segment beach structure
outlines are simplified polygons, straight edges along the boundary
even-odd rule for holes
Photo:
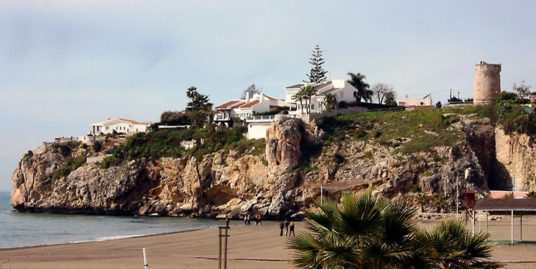
[[[481,62],[475,65],[474,84],[473,91],[474,89],[474,104],[487,104],[492,102],[500,95],[501,91],[501,82],[500,80],[501,64],[490,64],[483,61],[479,61]]]
[[[485,212],[486,216],[486,226],[487,228],[488,216],[487,216],[490,212],[503,213],[510,213],[510,244],[514,244],[516,242],[515,237],[514,220],[515,216],[519,216],[519,239],[517,242],[523,242],[523,215],[532,214],[536,214],[536,200],[532,199],[478,199],[473,211],[473,219],[472,228],[474,234],[475,226],[475,217],[474,212]]]
[[[283,105],[283,101],[262,93],[256,93],[251,96],[248,92],[245,98],[230,100],[220,105],[216,106],[213,118],[213,122],[220,125],[232,126],[233,120],[236,119],[244,120],[249,117],[259,113],[264,113],[278,109]]]
[[[133,120],[118,118],[120,119],[109,119],[101,122],[95,123],[91,125],[91,134],[96,135],[103,135],[116,133],[121,134],[125,134],[129,135],[142,132],[146,132],[151,123],[149,122],[142,122]]]

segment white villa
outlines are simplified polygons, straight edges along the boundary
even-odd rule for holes
[[[330,93],[334,95],[338,102],[344,102],[348,103],[357,101],[356,100],[353,93],[358,90],[345,80],[331,80],[319,84],[303,83],[285,87],[285,102],[291,104],[294,106],[291,110],[290,114],[305,114],[308,106],[310,107],[310,113],[321,113],[325,111],[324,100],[326,94]],[[303,87],[308,85],[313,86],[317,92],[317,94],[312,96],[309,105],[309,99],[307,104],[303,103],[303,110],[300,104],[293,100],[293,96]]]
[[[91,127],[91,134],[95,135],[110,134],[116,133],[121,134],[133,134],[141,132],[146,132],[151,123],[149,122],[139,122],[134,120],[124,119],[109,119],[108,120],[92,124]]]
[[[248,130],[247,139],[261,139],[266,137],[266,131],[274,120],[282,120],[288,118],[300,118],[306,122],[318,118],[326,116],[332,116],[338,113],[359,112],[368,111],[363,107],[354,107],[346,109],[338,109],[334,111],[328,112],[323,104],[326,94],[330,93],[334,95],[338,102],[343,102],[350,103],[355,102],[354,94],[358,90],[345,80],[332,80],[317,84],[304,83],[292,85],[285,88],[285,100],[278,102],[279,106],[285,106],[290,108],[288,115],[267,115],[253,116],[246,118]],[[311,97],[310,102],[299,104],[292,98],[301,88],[310,84],[316,89],[317,93]],[[306,106],[311,106],[308,114]]]
[[[272,97],[262,93],[257,93],[250,97],[249,94],[243,99],[238,99],[232,100],[216,106],[213,121],[218,124],[224,124],[228,126],[232,125],[233,118],[237,118],[244,120],[258,113],[268,112],[284,105],[283,101]]]

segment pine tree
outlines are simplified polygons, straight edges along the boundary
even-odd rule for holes
[[[309,62],[312,66],[312,67],[309,74],[308,75],[310,84],[311,83],[321,83],[327,80],[326,76],[327,72],[322,67],[325,61],[324,60],[322,56],[322,51],[321,51],[319,46],[317,44],[312,53],[312,55]]]

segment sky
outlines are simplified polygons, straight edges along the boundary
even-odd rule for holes
[[[434,101],[446,101],[450,88],[464,98],[472,97],[474,65],[481,60],[502,64],[502,89],[509,90],[514,82],[536,83],[534,72],[536,65],[536,25],[533,20],[536,1],[455,0],[401,1],[317,1],[313,0],[279,1],[215,1],[61,0],[39,1],[1,0],[0,9],[0,191],[10,191],[11,175],[23,153],[57,137],[87,134],[91,124],[108,118],[120,117],[140,120],[157,121],[162,111],[183,109],[186,103],[185,90],[194,85],[215,104],[240,96],[242,91],[253,83],[262,88],[265,93],[278,97],[284,97],[284,87],[305,80],[310,67],[308,61],[313,48],[318,44],[324,53],[329,79],[347,79],[347,72],[359,72],[366,75],[369,85],[381,82],[393,85],[398,96],[421,97],[431,92]]]

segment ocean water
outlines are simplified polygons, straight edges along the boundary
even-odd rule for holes
[[[0,248],[7,248],[54,244],[107,240],[146,235],[181,231],[213,227],[223,224],[215,220],[172,217],[133,217],[74,215],[66,215],[42,213],[20,213],[12,209],[9,203],[10,197],[9,193],[0,192]]]

